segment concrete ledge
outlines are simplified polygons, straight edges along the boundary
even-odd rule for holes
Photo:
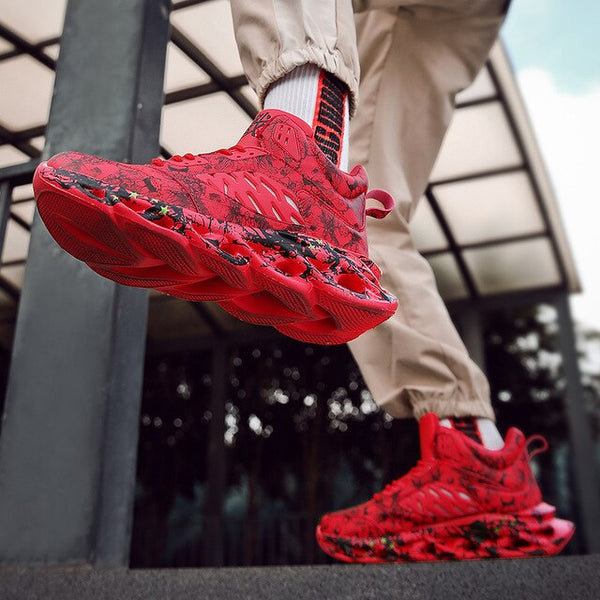
[[[600,555],[544,559],[475,561],[471,562],[355,566],[351,565],[171,570],[98,570],[87,567],[0,567],[0,599],[5,600],[177,600],[222,599],[259,600],[270,599],[285,600],[392,599],[397,600],[454,599],[501,600],[557,599],[600,600]]]

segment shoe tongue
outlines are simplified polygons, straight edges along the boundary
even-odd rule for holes
[[[292,123],[302,130],[306,136],[311,137],[313,136],[313,129],[303,120],[290,113],[281,110],[273,109],[268,109],[262,111],[257,114],[253,121],[247,129],[243,137],[249,136],[256,137],[260,137],[263,130],[274,121],[273,120],[280,116],[284,116],[288,123]]]
[[[420,440],[421,458],[426,460],[434,457],[434,453],[435,435],[439,427],[439,421],[437,417],[434,413],[428,413],[419,420],[419,430]]]

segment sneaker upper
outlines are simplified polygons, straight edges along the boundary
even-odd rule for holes
[[[436,416],[430,412],[419,421],[422,457],[417,466],[406,475],[390,484],[366,503],[324,516],[320,525],[321,533],[349,537],[374,537],[398,533],[416,526],[425,526],[482,513],[509,514],[535,506],[541,501],[541,494],[530,467],[525,437],[518,429],[512,428],[507,434],[504,447],[499,450],[488,450],[458,431],[441,426]]]
[[[47,162],[50,167],[90,178],[89,186],[99,182],[124,189],[127,193],[149,198],[157,198],[168,204],[225,221],[233,221],[244,226],[297,232],[324,240],[335,246],[366,256],[367,252],[365,229],[365,200],[367,193],[367,177],[363,167],[357,166],[349,173],[342,172],[333,165],[316,144],[312,130],[305,122],[283,111],[266,110],[259,113],[237,144],[233,148],[200,155],[187,154],[166,160],[155,159],[149,165],[129,165],[72,152],[56,155]],[[384,216],[376,209],[369,215]]]

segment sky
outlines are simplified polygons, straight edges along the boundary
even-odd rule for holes
[[[513,0],[502,34],[509,55],[555,190],[584,292],[572,297],[571,304],[575,320],[600,331],[600,152],[600,37],[597,32],[600,21],[600,2],[589,0]]]

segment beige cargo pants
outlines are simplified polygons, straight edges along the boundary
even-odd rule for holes
[[[394,417],[420,416],[433,410],[439,417],[474,416],[494,418],[486,378],[467,353],[439,295],[432,272],[426,260],[415,249],[408,226],[423,193],[453,111],[455,93],[468,86],[483,65],[504,18],[507,0],[353,0],[314,0],[231,0],[237,42],[245,72],[262,102],[268,85],[298,65],[312,63],[335,74],[348,85],[351,96],[350,164],[362,163],[368,171],[371,187],[383,187],[396,197],[396,209],[384,221],[368,220],[369,254],[383,270],[382,284],[399,299],[399,309],[391,319],[348,344],[377,403]]]

